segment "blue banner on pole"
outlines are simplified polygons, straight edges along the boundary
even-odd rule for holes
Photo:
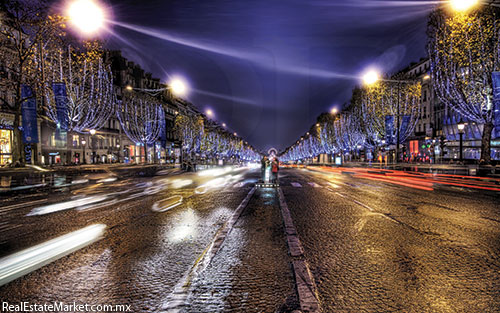
[[[391,145],[394,144],[394,116],[392,115],[386,115],[385,117],[385,121],[386,139],[386,143],[387,145]]]
[[[66,87],[65,83],[53,83],[52,85],[54,94],[54,98],[56,106],[57,127],[55,136],[57,140],[64,140],[65,135],[67,128],[68,123],[67,106],[67,96]]]
[[[500,138],[500,72],[492,72],[493,90],[493,123],[494,125],[493,138]]]
[[[405,136],[409,126],[411,120],[411,116],[407,115],[403,115],[402,118],[402,123],[401,123],[399,136],[400,142],[403,142],[406,136]]]
[[[38,137],[37,116],[36,99],[33,94],[31,87],[23,84],[21,87],[21,98],[24,99],[21,106],[23,134],[23,142],[26,144],[38,143]]]

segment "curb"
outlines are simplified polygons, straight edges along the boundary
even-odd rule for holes
[[[315,284],[307,262],[306,261],[304,255],[304,251],[292,220],[291,215],[281,188],[278,188],[279,201],[286,235],[289,252],[292,258],[292,262],[301,312],[317,313],[322,311],[318,298]]]

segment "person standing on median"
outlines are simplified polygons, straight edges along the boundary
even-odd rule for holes
[[[267,156],[264,156],[261,160],[261,174],[262,182],[265,183],[265,177],[266,169],[268,165],[269,160],[268,162]]]
[[[279,159],[276,157],[275,157],[272,163],[272,180],[274,184],[277,184],[278,182],[279,163]]]

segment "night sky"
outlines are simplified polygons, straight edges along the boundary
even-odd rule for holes
[[[191,91],[186,98],[202,110],[213,109],[219,122],[224,122],[258,149],[285,148],[307,131],[321,112],[329,111],[334,105],[340,106],[349,100],[352,87],[359,83],[359,77],[367,66],[377,66],[383,72],[394,72],[425,56],[427,15],[437,3],[433,1],[306,0],[216,0],[132,1],[114,0],[108,3],[112,8],[115,23],[106,39],[108,48],[121,49],[125,56],[164,81],[175,75],[184,77],[189,83]]]

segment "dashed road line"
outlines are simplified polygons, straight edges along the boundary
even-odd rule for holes
[[[291,182],[291,184],[292,186],[297,188],[301,188],[302,186],[300,183],[296,182]]]
[[[318,184],[314,182],[309,182],[308,184],[313,187],[316,188],[320,188],[323,187]]]

